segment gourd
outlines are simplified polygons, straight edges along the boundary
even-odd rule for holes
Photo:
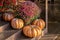
[[[10,12],[5,13],[3,15],[3,19],[6,21],[10,21],[14,18],[14,14]]]
[[[28,37],[32,37],[30,38],[34,37],[41,36],[42,31],[38,26],[34,25],[28,25],[24,27],[23,30],[23,34]]]
[[[20,29],[23,28],[24,24],[24,21],[22,19],[14,18],[11,22],[11,24],[12,28],[16,29]]]
[[[35,25],[39,26],[41,29],[44,29],[45,25],[45,21],[42,19],[36,19],[35,22],[34,20],[32,24]]]

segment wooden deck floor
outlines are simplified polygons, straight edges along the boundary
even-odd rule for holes
[[[48,25],[48,34],[42,37],[40,40],[60,40],[60,23],[58,22],[50,22]]]

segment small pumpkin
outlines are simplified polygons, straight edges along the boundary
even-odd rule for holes
[[[35,22],[34,20],[32,24],[35,25],[39,26],[41,29],[44,29],[45,25],[45,23],[43,19],[36,19]]]
[[[3,14],[3,19],[6,21],[10,21],[14,18],[14,14],[8,12]]]
[[[23,2],[27,0],[25,0],[17,0],[17,2]]]
[[[41,35],[42,31],[38,26],[34,25],[28,25],[24,27],[23,30],[23,34],[25,34],[25,36],[33,38],[32,37],[42,36]]]
[[[11,26],[15,29],[21,29],[24,25],[24,23],[22,19],[14,18],[11,22]]]

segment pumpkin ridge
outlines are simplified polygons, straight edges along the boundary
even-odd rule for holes
[[[18,24],[17,28],[20,28],[19,19],[17,20],[18,22],[17,26]]]
[[[27,30],[27,36],[29,36],[28,32],[29,30],[28,28]]]
[[[35,29],[37,33],[37,37],[38,35],[38,31],[36,27]]]
[[[44,25],[45,27],[44,22],[41,18],[41,23],[44,28]]]
[[[37,24],[39,27],[40,23],[39,22],[41,21],[38,20]]]
[[[42,28],[43,25],[42,26],[42,20],[41,22],[40,20],[40,26],[41,24],[40,28]]]
[[[37,33],[36,29],[34,29],[35,31],[33,32]],[[35,38],[37,35],[38,34],[35,34]]]
[[[15,27],[17,28],[17,17],[15,20],[15,24],[16,26]]]
[[[27,29],[25,28],[27,27],[23,28],[23,32],[27,37],[26,33]]]
[[[31,28],[30,26],[31,33],[31,37],[33,37],[33,36],[32,32],[33,34],[32,28],[33,28],[30,24]]]
[[[35,21],[34,19],[33,23],[35,24],[38,20]]]
[[[39,35],[37,36],[39,36],[43,33],[41,32],[40,34],[41,29],[37,27],[37,28],[39,31],[38,30]]]
[[[32,38],[34,36],[33,33],[33,29],[31,27],[32,34]]]
[[[38,19],[36,22],[36,25],[38,25],[37,22],[38,24]]]
[[[16,22],[18,20],[14,19],[16,20],[14,21],[16,26],[15,25],[15,29],[17,27]]]
[[[19,22],[20,22],[18,18],[18,27],[19,29],[20,27],[20,23]]]
[[[30,30],[30,27],[27,31],[27,35],[30,36],[28,31]]]
[[[32,38],[33,36],[32,35],[32,31],[30,27],[31,35]]]
[[[19,19],[16,20],[18,26],[17,27],[18,29],[19,25]]]
[[[9,20],[10,20],[9,16],[10,18],[10,14],[8,15],[7,16]]]
[[[32,29],[33,31],[32,27],[31,30],[32,34],[31,32],[32,36],[33,38],[33,33]]]
[[[15,20],[16,22],[16,19],[15,19],[12,20],[15,22],[15,24],[13,22],[13,24],[16,25],[16,26],[13,27],[17,28],[15,27],[17,26]]]
[[[33,27],[32,31],[32,36],[35,37],[36,34],[34,34],[33,33],[35,33],[35,29]]]

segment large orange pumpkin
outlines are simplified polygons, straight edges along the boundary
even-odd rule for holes
[[[24,23],[22,19],[14,18],[11,22],[11,26],[15,29],[21,29],[24,25]]]
[[[27,27],[26,25],[23,29],[23,34],[24,32],[25,36],[30,37],[34,37],[41,36],[42,31],[38,26],[34,25],[28,25]]]
[[[45,23],[43,19],[36,19],[35,22],[34,20],[32,24],[35,25],[39,26],[41,29],[44,29],[45,25]]]
[[[3,15],[3,19],[6,21],[10,21],[14,18],[14,14],[10,13],[4,13]]]

